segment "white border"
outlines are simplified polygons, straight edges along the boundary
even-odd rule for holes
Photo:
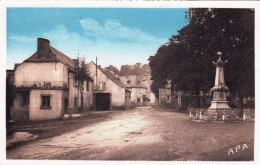
[[[260,2],[256,1],[187,1],[117,1],[109,0],[98,2],[96,1],[76,0],[11,0],[0,0],[0,61],[0,92],[1,96],[0,103],[0,127],[1,135],[0,146],[0,164],[43,164],[56,164],[61,163],[66,165],[69,164],[128,164],[195,164],[226,164],[230,163],[241,164],[260,164],[259,153],[260,155],[259,146],[260,142],[258,126],[259,113],[258,110],[260,106],[259,99],[259,95],[260,81],[259,77],[260,69],[259,70],[260,62],[259,49],[260,37],[259,33],[260,7]],[[180,8],[199,7],[222,8],[255,8],[255,21],[256,25],[255,32],[255,83],[256,109],[255,134],[255,160],[250,162],[203,162],[199,161],[195,162],[166,161],[160,162],[162,161],[75,161],[39,160],[6,160],[6,150],[5,146],[6,142],[5,127],[5,89],[6,67],[6,53],[7,55],[6,46],[6,7],[78,7],[80,8],[85,7],[96,8],[94,7],[113,8]]]

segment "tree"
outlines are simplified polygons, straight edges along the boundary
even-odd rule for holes
[[[151,87],[152,92],[153,92],[158,99],[159,95],[159,88],[163,88],[166,85],[167,81],[167,72],[165,72],[165,69],[168,67],[164,64],[166,64],[167,59],[165,55],[163,55],[167,52],[165,52],[167,49],[167,45],[162,45],[158,50],[155,56],[150,56],[149,61],[149,65],[151,69],[151,80],[153,80]]]
[[[141,63],[137,63],[134,65],[122,65],[120,70],[118,74],[121,76],[130,75],[144,75],[144,74],[149,72],[150,68],[149,70],[149,65],[145,64],[142,67]]]
[[[79,82],[82,83],[86,80],[90,80],[92,78],[90,78],[88,69],[85,59],[85,57],[79,57],[78,59],[79,65],[76,73],[76,77]]]
[[[148,64],[146,64],[142,65],[141,69],[142,67],[142,72],[145,73],[149,73],[150,72],[150,68]]]
[[[107,69],[111,71],[116,74],[120,73],[119,72],[119,70],[117,69],[118,68],[112,65],[109,65],[109,66],[104,69]]]
[[[80,108],[80,109],[78,110],[83,111],[83,96],[82,91],[83,93],[83,87],[84,81],[88,80],[86,81],[92,80],[90,76],[89,77],[88,65],[86,64],[85,57],[78,57],[78,66],[76,68],[76,72],[75,76],[77,81],[78,81],[78,94],[81,93],[80,96],[81,103]]]
[[[119,73],[120,76],[127,75],[129,75],[131,72],[131,66],[129,65],[122,65]]]
[[[226,83],[232,93],[240,95],[240,100],[242,100],[243,96],[254,96],[254,11],[250,9],[197,9],[189,9],[186,13],[186,18],[189,22],[189,24],[181,29],[176,36],[172,36],[167,44],[161,46],[155,55],[149,58],[149,64],[151,68],[152,76],[156,84],[160,84],[160,80],[165,83],[167,79],[172,81],[172,86],[177,85],[178,89],[190,92],[196,94],[197,98],[197,106],[200,106],[199,95],[200,91],[208,92],[214,84],[215,69],[211,61],[216,61],[217,57],[216,53],[220,51],[223,53],[223,59],[229,61],[225,68]]]
[[[205,27],[209,27],[205,30],[209,36],[207,42],[204,42],[202,44],[208,43],[210,49],[206,49],[207,54],[215,55],[216,51],[221,51],[223,54],[223,59],[230,61],[225,67],[225,73],[226,83],[232,93],[238,95],[240,100],[240,105],[243,109],[243,97],[248,96],[254,96],[254,10],[248,9],[213,9],[208,12],[208,17],[202,17],[199,15],[193,15],[193,20],[200,18],[201,20],[205,20]],[[195,9],[191,9],[189,13],[199,13]],[[204,45],[199,45],[202,47]]]
[[[141,63],[136,63],[136,64],[132,66],[131,74],[134,75],[142,75],[144,73],[141,67]]]

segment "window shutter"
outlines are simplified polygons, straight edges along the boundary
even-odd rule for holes
[[[99,90],[103,90],[103,87],[102,82],[99,82]]]
[[[103,82],[103,90],[106,90],[106,82]]]

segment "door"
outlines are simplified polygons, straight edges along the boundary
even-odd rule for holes
[[[96,110],[109,110],[110,108],[110,94],[108,93],[97,93],[96,96]]]
[[[17,121],[21,122],[25,122],[29,121],[29,109],[30,99],[30,95],[29,91],[21,91],[17,93],[17,97],[16,98],[18,102],[18,106],[16,107],[15,105],[14,109],[16,109],[15,113],[14,114],[14,120]]]
[[[64,113],[66,114],[70,113],[68,111],[68,98],[65,98],[64,101]]]

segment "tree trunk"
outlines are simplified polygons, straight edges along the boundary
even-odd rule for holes
[[[243,117],[243,96],[240,92],[238,95],[239,99],[239,104],[241,111],[240,109],[239,116],[242,117]]]
[[[199,93],[200,95],[199,90],[197,90],[196,93],[196,98],[197,104],[197,108],[200,108],[200,97]]]

